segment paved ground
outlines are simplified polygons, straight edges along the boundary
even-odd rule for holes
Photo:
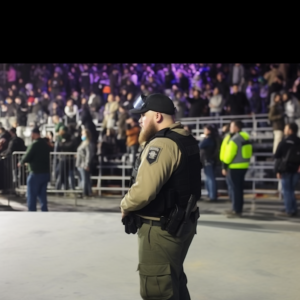
[[[0,300],[48,300],[52,299],[121,300],[131,300],[140,299],[139,294],[137,263],[137,235],[126,235],[120,220],[120,214],[107,211],[117,211],[120,199],[80,200],[76,208],[73,200],[51,198],[49,202],[50,213],[37,213],[5,211],[0,212]],[[279,299],[296,300],[300,299],[298,284],[300,276],[300,222],[299,218],[289,220],[274,217],[274,212],[281,207],[277,200],[260,200],[253,211],[250,203],[246,205],[246,213],[245,218],[237,220],[228,219],[220,213],[231,205],[225,201],[215,204],[198,202],[202,212],[198,225],[198,233],[195,237],[185,263],[185,269],[188,277],[191,296],[192,300],[250,300],[254,299],[275,300]],[[10,210],[27,210],[21,199],[13,199]],[[5,200],[0,200],[1,207],[4,211]]]

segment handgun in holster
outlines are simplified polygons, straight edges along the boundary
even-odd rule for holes
[[[192,209],[194,208],[197,201],[194,195],[191,195],[191,196],[188,202],[186,209],[181,208],[176,205],[174,209],[171,212],[169,217],[164,226],[162,226],[162,229],[166,230],[168,233],[176,237],[180,237],[186,233],[190,231],[194,223],[199,217],[200,216],[199,212],[199,208],[194,212],[192,216],[194,218],[193,222],[191,219]],[[165,218],[163,216],[161,219],[162,224],[164,224],[164,222]]]
[[[190,200],[189,198],[188,204],[186,209],[184,218],[182,222],[179,227],[178,231],[176,233],[176,237],[180,237],[189,232],[193,229],[194,225],[194,222],[196,222],[200,215],[199,212],[199,208],[197,207],[196,211],[195,211],[192,216],[192,211],[194,208],[196,204],[197,200],[195,196],[193,195],[191,195]]]

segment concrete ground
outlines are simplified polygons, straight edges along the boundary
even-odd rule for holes
[[[139,299],[139,277],[136,271],[138,262],[137,255],[137,235],[126,235],[118,212],[120,199],[80,200],[75,208],[74,200],[66,199],[49,198],[49,213],[13,212],[26,210],[23,199],[12,199],[10,207],[5,209],[6,200],[2,198],[0,204],[3,211],[0,212],[0,300],[48,300],[52,299],[121,300],[132,300]],[[245,217],[241,219],[228,219],[220,213],[226,208],[230,208],[230,204],[225,200],[215,204],[199,202],[202,214],[198,223],[198,233],[195,237],[185,262],[185,270],[188,277],[188,285],[192,300],[233,300],[237,299],[250,300],[254,299],[275,300],[279,299],[296,300],[300,299],[300,290],[298,286],[300,275],[300,218],[288,219],[275,217],[274,212],[282,207],[279,201],[266,199],[258,201],[254,209],[250,202],[245,205]]]

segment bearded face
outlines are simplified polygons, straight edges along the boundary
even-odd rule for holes
[[[142,129],[139,136],[139,143],[141,144],[145,142],[148,142],[157,132],[157,130],[155,124],[153,120],[150,120],[146,127],[142,127]]]

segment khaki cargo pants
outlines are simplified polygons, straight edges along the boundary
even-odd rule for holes
[[[190,296],[187,287],[187,278],[183,269],[183,264],[190,245],[196,232],[197,221],[193,225],[194,230],[188,233],[184,236],[180,238],[176,238],[164,231],[158,226],[151,226],[148,224],[143,224],[138,233],[139,255],[139,262],[138,269],[140,277],[140,293],[143,300],[190,300]]]

